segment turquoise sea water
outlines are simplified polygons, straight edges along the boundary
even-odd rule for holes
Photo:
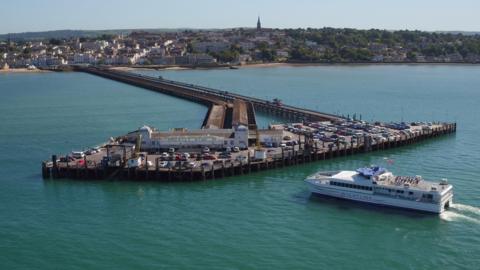
[[[477,269],[480,262],[480,168],[480,146],[478,142],[480,103],[480,66],[444,65],[410,66],[338,66],[247,68],[236,70],[139,71],[145,74],[165,77],[265,98],[281,98],[286,103],[335,113],[362,114],[363,119],[422,121],[445,120],[458,122],[458,133],[407,147],[212,181],[188,183],[169,183],[114,181],[41,180],[40,162],[53,153],[62,153],[94,145],[148,123],[161,129],[173,127],[199,128],[207,109],[199,105],[82,73],[0,74],[0,165],[0,269],[367,269]],[[396,162],[389,168],[397,174],[421,175],[431,179],[448,178],[455,188],[454,208],[440,217],[396,210],[362,206],[337,200],[311,197],[302,181],[306,176],[318,170],[349,169],[382,161],[385,156]],[[266,126],[271,120],[266,116],[259,116],[260,124]]]

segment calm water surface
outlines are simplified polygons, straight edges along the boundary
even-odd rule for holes
[[[422,121],[445,120],[458,122],[457,134],[402,148],[213,181],[189,183],[170,183],[110,181],[41,180],[40,162],[53,153],[62,153],[97,144],[147,123],[161,129],[176,127],[199,128],[207,109],[203,106],[82,73],[0,74],[0,165],[0,269],[281,269],[477,269],[480,262],[480,167],[480,148],[477,137],[480,127],[478,120],[480,100],[480,66],[340,66],[249,68],[232,70],[141,71],[147,74],[204,85],[268,99],[279,97],[286,103],[333,113],[356,114],[367,120]],[[455,188],[455,204],[452,210],[439,217],[388,209],[361,206],[336,200],[311,197],[302,181],[308,175],[318,170],[351,169],[374,163],[381,164],[385,156],[396,161],[389,169],[398,174],[421,175],[426,178],[448,178]],[[277,120],[259,115],[260,126]]]

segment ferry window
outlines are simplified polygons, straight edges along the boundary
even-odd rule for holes
[[[427,197],[428,199],[432,199],[433,198],[432,194],[428,194]]]
[[[411,191],[409,191],[409,195],[413,195],[413,192]]]

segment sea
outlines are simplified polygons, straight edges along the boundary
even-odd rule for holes
[[[322,65],[309,66],[243,67],[239,69],[181,70],[135,70],[145,75],[157,76],[267,99],[279,98],[287,104],[373,121],[445,121],[457,123],[457,133],[404,147],[215,180],[176,183],[82,180],[42,180],[41,161],[49,159],[52,154],[65,154],[73,150],[83,150],[146,125],[165,130],[175,127],[199,128],[208,108],[201,105],[84,73],[0,73],[0,269],[368,269],[480,269],[480,65]],[[438,180],[445,178],[454,186],[454,205],[440,216],[358,204],[340,200],[311,196],[303,179],[319,170],[351,170],[371,164],[383,165],[398,175],[420,175],[427,179]],[[283,120],[258,114],[259,127],[264,127]]]

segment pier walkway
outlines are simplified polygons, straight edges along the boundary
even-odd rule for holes
[[[145,88],[204,104],[208,106],[215,105],[221,105],[226,106],[236,100],[244,102],[247,107],[247,116],[249,125],[256,125],[256,120],[253,118],[255,114],[254,111],[260,111],[264,113],[275,115],[293,121],[335,121],[343,118],[337,115],[319,112],[313,110],[286,105],[279,105],[266,100],[247,96],[216,89],[175,81],[122,71],[105,68],[91,67],[84,67],[78,66],[74,70],[85,72]],[[239,105],[243,103],[236,103]]]

